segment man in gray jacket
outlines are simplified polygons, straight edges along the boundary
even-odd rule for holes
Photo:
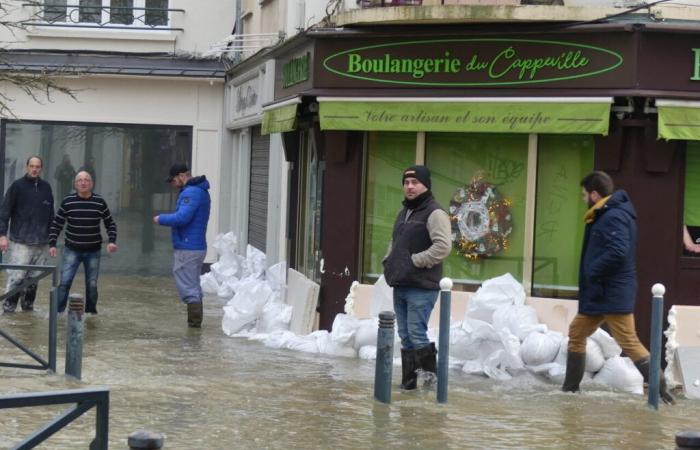
[[[426,166],[416,165],[405,170],[403,174],[404,207],[399,213],[395,223],[388,253],[384,260],[384,275],[388,284],[393,287],[393,297],[398,329],[402,347],[402,389],[411,390],[417,388],[417,369],[436,374],[436,352],[435,344],[429,341],[427,334],[427,324],[439,293],[439,283],[442,276],[442,261],[449,255],[451,247],[451,226],[449,217],[432,196],[430,172]]]

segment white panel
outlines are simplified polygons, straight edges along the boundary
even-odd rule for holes
[[[292,306],[292,315],[290,325],[290,330],[298,335],[306,335],[312,332],[319,292],[319,285],[310,280],[300,273],[293,269],[289,269],[288,274],[287,303]]]
[[[221,137],[219,131],[195,129],[194,134],[194,140],[192,172],[193,175],[206,175],[211,186],[210,190],[211,202],[212,206],[207,231],[207,241],[209,245],[206,262],[212,262],[216,261],[216,254],[211,246],[215,237],[218,233],[218,214],[220,210],[215,206],[219,204],[219,190],[220,176],[219,169]]]

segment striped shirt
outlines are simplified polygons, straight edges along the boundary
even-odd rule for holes
[[[117,228],[105,200],[99,195],[94,193],[88,198],[82,198],[76,193],[72,193],[64,198],[55,216],[50,228],[49,243],[51,247],[55,247],[59,234],[66,224],[65,241],[65,246],[74,250],[90,251],[99,250],[103,241],[100,228],[100,221],[103,221],[107,232],[109,243],[116,243],[117,233]]]

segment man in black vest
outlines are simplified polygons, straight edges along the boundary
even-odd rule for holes
[[[451,247],[451,225],[448,215],[435,200],[430,190],[431,186],[430,172],[426,166],[416,165],[405,170],[403,174],[404,207],[399,213],[395,223],[389,249],[383,262],[385,279],[393,289],[394,308],[396,315],[398,332],[402,342],[402,389],[409,390],[417,388],[417,369],[436,374],[436,345],[428,340],[427,325],[439,292],[439,282],[442,276],[442,261],[449,255]]]

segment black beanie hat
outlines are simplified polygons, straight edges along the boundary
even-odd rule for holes
[[[408,168],[403,172],[402,185],[406,178],[415,178],[419,181],[429,190],[431,189],[431,175],[429,170],[426,166],[420,165],[415,165]]]

